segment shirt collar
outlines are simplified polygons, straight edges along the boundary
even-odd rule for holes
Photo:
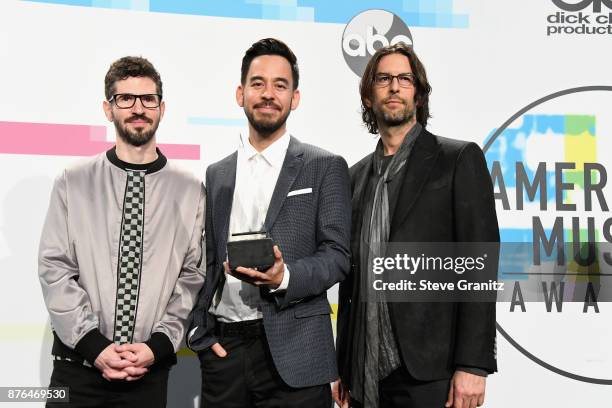
[[[146,171],[147,174],[151,174],[156,172],[160,170],[165,166],[167,162],[167,158],[163,155],[159,148],[156,147],[156,150],[158,157],[155,161],[149,163],[141,164],[134,164],[125,162],[120,159],[119,158],[116,153],[116,146],[114,146],[106,152],[106,156],[109,161],[114,165],[126,171],[130,170],[141,171]]]
[[[281,168],[284,161],[290,140],[290,136],[288,132],[285,132],[282,136],[261,152],[259,152],[252,146],[248,140],[248,137],[240,136],[240,143],[239,148],[247,161],[258,155],[258,154],[264,158],[268,164],[276,168]]]

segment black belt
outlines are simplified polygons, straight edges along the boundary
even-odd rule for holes
[[[258,319],[256,320],[252,320],[228,323],[217,321],[215,327],[215,335],[220,338],[227,337],[234,337],[251,338],[263,336],[265,333],[262,319]]]

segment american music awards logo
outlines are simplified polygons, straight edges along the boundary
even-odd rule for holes
[[[533,262],[512,277],[515,287],[511,303],[498,303],[498,331],[514,346],[531,360],[556,373],[576,380],[600,384],[612,384],[612,326],[610,322],[612,315],[612,212],[612,182],[609,178],[612,165],[612,118],[608,112],[612,102],[612,86],[590,86],[560,91],[542,98],[521,109],[491,133],[483,147],[493,182],[502,242],[531,242],[535,257],[542,257],[540,265],[536,267]],[[559,253],[569,246],[587,251],[579,262],[569,254],[561,255],[567,262],[562,269],[558,267]],[[521,293],[527,282],[540,289],[537,302]],[[505,272],[502,264],[500,274]]]

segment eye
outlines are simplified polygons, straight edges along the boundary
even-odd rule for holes
[[[151,103],[156,102],[157,97],[155,96],[157,95],[143,95],[141,96],[141,100],[145,103]]]
[[[400,81],[406,83],[413,83],[413,77],[410,75],[400,75],[399,78]]]
[[[120,94],[116,96],[116,99],[120,102],[131,102],[134,98],[134,96],[130,94]]]
[[[389,75],[380,75],[376,77],[376,81],[380,83],[385,83],[389,82],[389,78],[390,79]]]
[[[275,84],[275,88],[278,90],[285,90],[287,89],[287,85],[283,82],[279,82]]]
[[[255,81],[251,83],[251,87],[257,89],[261,89],[264,85],[262,81]]]

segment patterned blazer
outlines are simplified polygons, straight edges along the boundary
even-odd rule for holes
[[[282,379],[291,387],[304,387],[328,383],[338,377],[330,315],[331,309],[326,296],[326,290],[345,278],[350,270],[349,248],[350,244],[351,203],[348,167],[344,159],[319,148],[303,143],[292,137],[272,196],[264,225],[266,230],[280,249],[291,272],[288,288],[283,294],[272,294],[262,289],[263,304],[262,309],[265,331],[274,364]],[[193,351],[203,351],[219,340],[214,337],[215,317],[208,312],[223,272],[230,216],[236,176],[237,152],[208,167],[206,175],[206,233],[207,269],[205,283],[200,293],[198,303],[191,315],[188,344]],[[288,194],[297,190],[305,190],[307,194]]]

